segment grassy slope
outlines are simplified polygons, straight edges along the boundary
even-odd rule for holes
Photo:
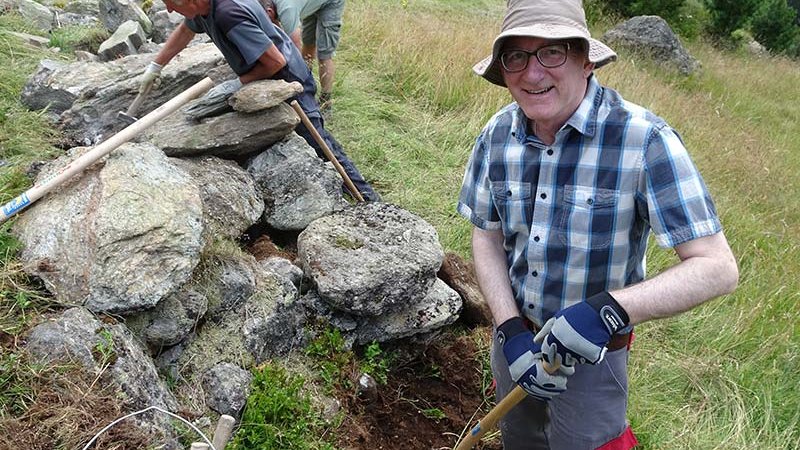
[[[629,417],[646,449],[737,449],[756,446],[767,449],[797,448],[800,441],[800,356],[798,281],[800,227],[797,172],[800,147],[795,137],[800,131],[800,73],[798,63],[772,58],[759,59],[723,53],[699,42],[689,49],[703,64],[703,73],[688,79],[674,77],[623,54],[620,61],[598,72],[601,81],[621,92],[626,98],[653,109],[680,131],[715,197],[728,237],[741,266],[741,284],[735,294],[709,303],[684,316],[640,326],[631,366],[632,397]],[[469,257],[469,225],[454,212],[463,169],[475,136],[490,115],[509,100],[507,94],[470,74],[470,66],[488,52],[502,16],[502,5],[486,0],[420,0],[401,3],[385,0],[349,2],[338,63],[335,115],[330,127],[368,178],[373,180],[385,198],[418,213],[435,225],[446,248]],[[675,261],[672,253],[652,246],[647,258],[651,275]]]

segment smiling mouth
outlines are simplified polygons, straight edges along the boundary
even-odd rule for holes
[[[553,89],[553,85],[549,87],[539,90],[523,90],[527,93],[530,94],[539,95],[544,94],[548,92]]]

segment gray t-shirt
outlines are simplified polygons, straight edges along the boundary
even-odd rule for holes
[[[271,78],[282,79],[288,82],[299,81],[305,91],[296,98],[309,117],[319,116],[318,104],[315,99],[316,85],[312,75],[298,50],[285,32],[272,24],[263,8],[257,0],[211,0],[211,8],[208,16],[197,16],[193,19],[186,19],[185,23],[194,33],[206,33],[218,48],[234,72],[240,76],[252,70],[258,60],[270,46],[276,45],[286,60],[286,65]]]

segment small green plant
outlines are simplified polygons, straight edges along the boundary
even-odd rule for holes
[[[0,419],[6,417],[18,415],[27,409],[27,405],[33,401],[34,397],[34,393],[31,386],[33,377],[33,371],[21,353],[5,353],[0,356]]]
[[[99,336],[99,340],[95,345],[92,352],[94,358],[102,367],[113,365],[116,361],[117,357],[112,332],[106,328],[101,328],[95,333]]]
[[[446,414],[439,408],[427,408],[429,409],[424,409],[420,411],[424,417],[438,421],[447,418]]]
[[[364,351],[363,360],[360,367],[361,371],[370,375],[380,384],[386,384],[389,371],[392,363],[394,359],[394,355],[385,353],[377,342],[374,341],[366,347]]]
[[[352,387],[352,382],[348,376],[348,372],[347,368],[353,364],[354,356],[352,352],[345,349],[344,339],[338,329],[327,327],[306,347],[305,351],[306,355],[313,357],[313,366],[319,373],[324,382],[326,389],[332,391],[338,388],[348,389]]]
[[[232,450],[271,449],[323,450],[333,450],[333,446],[319,438],[325,427],[314,411],[310,400],[302,391],[304,381],[302,377],[289,375],[282,367],[268,363],[254,371],[250,394],[242,416],[240,427],[231,444]]]

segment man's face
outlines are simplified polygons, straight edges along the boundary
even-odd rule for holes
[[[572,48],[570,49],[565,64],[552,68],[543,67],[534,55],[527,61],[527,67],[519,72],[508,72],[501,66],[504,80],[512,96],[520,106],[527,117],[535,122],[538,130],[546,127],[554,133],[571,117],[583,99],[587,85],[587,78],[595,66]],[[534,52],[543,46],[566,42],[529,37],[511,37],[504,42],[503,51],[517,49]]]
[[[208,12],[208,3],[200,0],[184,0],[180,5],[170,0],[163,0],[169,12],[173,12],[174,11],[179,13],[188,19],[193,19],[198,15],[206,15]]]

